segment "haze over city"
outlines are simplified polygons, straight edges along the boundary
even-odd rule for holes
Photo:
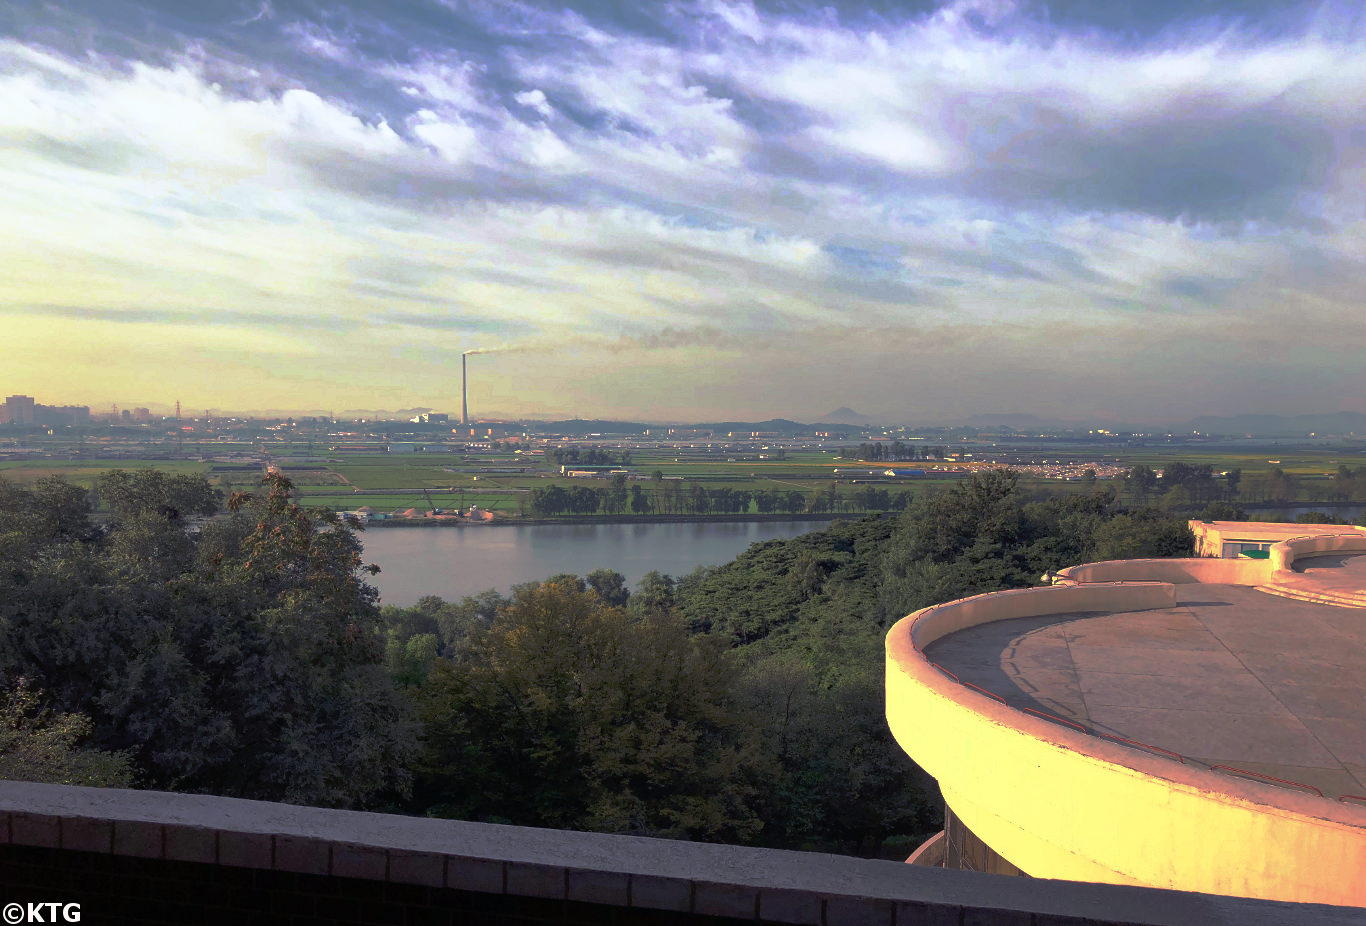
[[[477,3],[89,2],[7,7],[0,19],[0,311],[10,342],[4,387],[56,403],[289,411],[460,407],[460,354],[469,350],[472,413],[675,420],[817,416],[841,405],[888,422],[1013,411],[1143,422],[1212,414],[1366,411],[1361,379],[1366,271],[1366,21],[1358,3],[1045,4],[987,0],[915,5]]]

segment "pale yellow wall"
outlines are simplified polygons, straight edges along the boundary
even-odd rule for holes
[[[1008,860],[1035,877],[1123,883],[1293,901],[1366,906],[1366,809],[1231,777],[1157,757],[1024,714],[959,685],[937,671],[912,647],[912,633],[921,648],[944,634],[973,624],[1025,615],[1080,610],[1120,611],[1169,605],[1171,585],[1110,585],[1041,588],[980,596],[914,613],[895,625],[887,637],[887,718],[897,741],[918,764],[937,779],[949,804],[968,827]]]
[[[1264,584],[1271,576],[1273,568],[1270,560],[1195,558],[1180,559],[1146,559],[1109,561],[1080,565],[1061,570],[1060,577],[1082,583],[1127,581],[1153,581],[1180,584],[1201,583],[1246,585],[1253,586]]]
[[[1290,570],[1296,558],[1303,558],[1324,553],[1341,552],[1366,553],[1366,533],[1356,532],[1338,532],[1338,533],[1299,537],[1278,543],[1270,548],[1269,561],[1277,571]]]

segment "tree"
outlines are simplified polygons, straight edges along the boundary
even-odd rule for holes
[[[74,713],[56,714],[42,707],[42,693],[32,688],[27,679],[20,678],[8,691],[0,691],[0,779],[98,787],[131,787],[135,776],[128,754],[108,752],[78,745],[89,737],[92,726],[89,717]]]
[[[565,828],[704,839],[746,840],[758,833],[759,821],[752,807],[765,758],[751,743],[749,719],[733,702],[737,671],[719,641],[690,636],[676,615],[658,610],[638,619],[570,583],[553,580],[520,588],[489,629],[476,635],[453,662],[436,668],[424,692],[423,711],[427,732],[417,791],[423,806],[444,815]]]
[[[630,597],[630,593],[626,586],[625,578],[622,574],[610,569],[600,568],[591,572],[585,577],[587,586],[593,590],[604,604],[613,607],[624,607]]]
[[[630,493],[630,508],[633,514],[640,515],[649,513],[651,507],[649,498],[641,486],[637,484],[631,486]]]
[[[1096,560],[1185,556],[1193,555],[1195,537],[1187,524],[1181,519],[1167,517],[1150,507],[1114,516],[1096,527],[1094,538],[1094,556]]]
[[[384,670],[385,643],[373,590],[361,577],[360,545],[353,529],[326,512],[303,510],[289,499],[289,481],[275,475],[259,497],[233,499],[234,514],[192,533],[179,513],[186,486],[164,481],[168,496],[156,498],[154,481],[130,483],[146,491],[120,497],[118,480],[111,481],[120,517],[101,531],[74,519],[73,494],[57,485],[40,493],[0,486],[0,674],[34,678],[56,714],[85,714],[92,720],[91,745],[105,751],[127,752],[148,785],[314,804],[349,805],[402,785],[415,731]],[[60,530],[16,536],[15,527],[64,522]]]
[[[1146,499],[1149,493],[1157,486],[1158,478],[1156,472],[1146,465],[1139,464],[1129,468],[1124,475],[1123,480],[1126,489],[1133,497],[1141,502]]]
[[[222,493],[211,487],[203,478],[186,474],[170,474],[154,469],[144,469],[131,473],[121,470],[114,470],[101,473],[97,480],[96,491],[101,501],[107,505],[116,518],[127,518],[154,512],[168,520],[197,515],[206,516],[214,514],[222,505]]]
[[[619,473],[612,476],[611,485],[603,502],[604,510],[611,514],[620,514],[625,510],[628,496],[626,475]]]
[[[1298,487],[1294,478],[1279,467],[1274,467],[1261,475],[1259,481],[1261,494],[1267,501],[1280,502],[1294,500],[1298,494]]]

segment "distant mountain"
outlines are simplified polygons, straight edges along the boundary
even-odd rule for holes
[[[996,429],[1005,428],[1027,432],[1036,432],[1044,430],[1071,430],[1098,427],[1108,427],[1113,423],[1092,421],[1088,422],[1041,417],[1037,415],[1024,413],[1002,414],[976,414],[959,423],[967,427],[986,429]]]
[[[1233,416],[1199,416],[1179,426],[1181,430],[1232,436],[1251,435],[1257,437],[1304,437],[1311,433],[1321,436],[1353,434],[1366,435],[1366,414],[1355,412],[1336,412],[1285,416],[1248,414]]]
[[[733,421],[699,423],[691,426],[698,429],[708,429],[719,432],[760,432],[801,433],[809,430],[810,426],[787,419],[771,419],[765,421],[755,422]]]
[[[965,426],[984,428],[1002,428],[1035,429],[1048,426],[1052,423],[1036,415],[1019,413],[1009,414],[1001,414],[980,414],[971,416],[962,422]]]
[[[820,416],[815,419],[820,423],[854,425],[869,424],[873,422],[872,416],[859,413],[846,406]]]
[[[604,434],[642,434],[650,425],[638,422],[603,420],[588,420],[574,419],[572,420],[542,422],[537,424],[537,430],[550,433],[584,435],[597,433]]]

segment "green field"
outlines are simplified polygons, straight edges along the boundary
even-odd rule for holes
[[[607,478],[564,477],[549,454],[516,455],[510,451],[405,453],[328,450],[313,443],[269,443],[270,457],[296,485],[302,505],[349,511],[365,505],[381,513],[412,508],[466,508],[472,504],[513,516],[528,513],[532,490],[552,487],[605,489],[611,484]],[[753,452],[725,455],[694,450],[633,449],[626,468],[633,476],[627,487],[640,486],[653,498],[689,493],[698,485],[708,490],[800,492],[808,496],[837,484],[839,494],[847,499],[867,487],[917,495],[939,491],[963,477],[961,473],[934,473],[935,461],[889,463],[841,459],[836,451],[789,450],[782,459],[761,459]],[[1296,478],[1298,501],[1310,503],[1330,496],[1329,477],[1342,465],[1362,467],[1366,455],[1355,448],[1280,447],[1228,450],[1198,446],[1138,446],[1071,445],[1036,447],[1030,450],[976,446],[959,448],[974,453],[973,469],[988,465],[978,460],[995,453],[1056,462],[1114,462],[1162,469],[1177,461],[1195,465],[1209,464],[1217,475],[1231,469],[1242,469],[1244,502],[1254,503],[1258,475],[1277,467]],[[175,473],[202,473],[226,492],[248,490],[259,484],[262,469],[187,460],[94,458],[69,461],[43,459],[0,462],[0,478],[26,484],[54,473],[82,486],[93,486],[100,471],[155,467]],[[1020,475],[1025,488],[1041,492],[1070,493],[1090,490],[1082,484],[1027,474]],[[879,471],[891,467],[927,470],[925,477],[885,478]],[[476,472],[482,469],[524,467],[525,473]],[[249,448],[243,445],[229,448],[239,453]]]

